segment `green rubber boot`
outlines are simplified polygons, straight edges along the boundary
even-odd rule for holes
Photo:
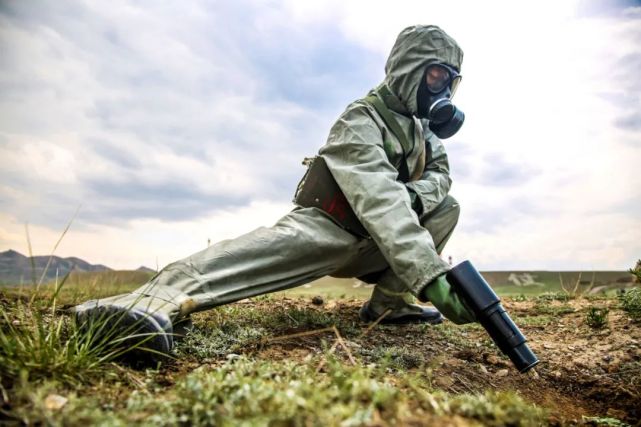
[[[376,286],[369,301],[364,304],[359,313],[361,320],[368,323],[376,320],[384,313],[388,310],[393,310],[381,320],[380,324],[400,324],[423,323],[437,324],[442,323],[443,317],[438,310],[431,308],[413,304],[414,298],[409,292],[393,293],[385,289],[380,286]]]

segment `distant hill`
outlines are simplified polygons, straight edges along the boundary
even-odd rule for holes
[[[534,286],[541,286],[547,284],[553,284],[558,285],[562,282],[567,286],[575,285],[578,280],[581,285],[587,285],[593,282],[594,285],[621,283],[632,283],[634,279],[633,275],[625,271],[519,271],[516,270],[512,271],[484,271],[483,274],[486,280],[494,286],[519,286],[523,287]]]
[[[4,252],[0,252],[0,284],[29,284],[33,282],[35,276],[35,282],[39,281],[42,274],[49,260],[50,256],[35,256],[31,258],[13,250],[9,250]],[[54,255],[46,272],[43,282],[46,282],[55,279],[56,273],[60,279],[71,271],[80,272],[93,272],[112,271],[109,267],[100,264],[95,265],[76,257],[72,257],[62,258]]]

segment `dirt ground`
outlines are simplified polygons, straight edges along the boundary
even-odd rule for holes
[[[503,298],[503,303],[541,361],[534,374],[520,374],[500,352],[479,324],[457,326],[448,321],[438,325],[365,325],[357,316],[364,299],[336,299],[277,295],[247,300],[193,315],[193,330],[177,344],[176,358],[150,374],[111,363],[105,372],[119,378],[117,383],[106,381],[89,382],[79,393],[93,398],[102,406],[121,411],[133,390],[148,392],[153,383],[153,390],[169,390],[198,368],[217,368],[244,355],[249,359],[280,362],[290,360],[298,364],[319,364],[314,368],[323,372],[327,351],[334,351],[341,363],[384,366],[388,377],[401,389],[416,378],[433,391],[442,390],[452,395],[485,393],[491,391],[516,393],[527,402],[546,409],[549,414],[547,425],[592,425],[623,426],[618,420],[641,427],[641,322],[635,322],[622,311],[616,298],[565,299],[554,297]],[[586,318],[589,308],[609,308],[609,314],[604,326],[599,328],[589,327]],[[19,409],[20,400],[15,398],[13,407],[6,401],[5,410]],[[14,305],[19,297],[0,300],[6,307]],[[71,305],[67,304],[58,308],[62,314]],[[75,392],[62,388],[62,394]],[[427,425],[425,419],[415,425]]]
[[[551,410],[550,424],[582,423],[583,417],[611,417],[641,426],[641,325],[633,322],[616,306],[616,300],[589,301],[578,299],[565,302],[553,301],[544,302],[504,300],[504,305],[528,339],[531,347],[541,361],[534,374],[519,374],[491,342],[483,329],[478,325],[458,327],[448,322],[437,326],[416,325],[400,326],[378,325],[363,335],[364,326],[356,321],[362,301],[326,301],[316,306],[309,299],[284,298],[257,302],[240,302],[246,306],[269,311],[277,307],[288,310],[305,308],[325,312],[330,311],[345,324],[353,324],[363,329],[340,331],[353,355],[366,363],[373,350],[382,348],[393,349],[392,354],[404,369],[427,372],[437,388],[453,393],[478,392],[490,389],[516,391],[527,400]],[[306,324],[278,332],[292,337],[270,341],[261,340],[254,345],[245,347],[242,352],[270,359],[294,359],[307,360],[336,338],[332,331],[306,336],[295,335],[314,330]],[[598,329],[590,328],[585,321],[587,308],[594,305],[610,307],[608,326]],[[209,315],[205,313],[195,316],[196,327]],[[348,362],[348,354],[339,346],[337,353]]]

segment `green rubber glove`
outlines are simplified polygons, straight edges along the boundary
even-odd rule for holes
[[[466,308],[461,300],[447,280],[445,275],[441,275],[424,288],[422,292],[424,299],[428,300],[448,319],[456,324],[473,323],[476,319],[473,313]]]

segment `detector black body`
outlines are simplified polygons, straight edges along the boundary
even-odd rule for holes
[[[456,293],[460,296],[467,308],[473,312],[479,322],[486,330],[500,350],[509,357],[519,372],[524,373],[538,364],[539,360],[529,347],[524,336],[500,303],[500,299],[470,261],[465,261],[452,268],[447,274],[447,280],[453,286]]]

